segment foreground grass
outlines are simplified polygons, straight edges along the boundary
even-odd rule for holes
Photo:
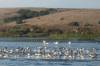
[[[76,39],[83,40],[94,40],[99,37],[100,37],[100,34],[84,34],[72,33],[66,33],[64,34],[52,34],[48,37],[51,39],[52,39],[56,40],[54,39],[59,40],[61,39],[66,40],[72,40]]]
[[[14,32],[15,33],[5,32],[0,32],[0,37],[13,37],[11,38],[15,37],[14,38],[18,37],[22,37],[35,38],[39,38],[44,37],[55,40],[94,40],[98,38],[100,38],[100,34],[99,33],[91,34],[87,34],[73,33],[66,33],[60,34],[56,33],[52,34],[54,33],[50,34],[44,33],[33,33],[29,32],[28,34],[24,34],[26,35],[19,33],[21,34]]]

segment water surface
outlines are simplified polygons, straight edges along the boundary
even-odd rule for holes
[[[68,61],[47,61],[39,60],[25,59],[0,59],[0,66],[100,66],[100,61],[95,60],[93,61],[70,61],[72,60]],[[0,48],[6,47],[11,48],[23,47],[24,48],[29,47],[33,49],[34,49],[40,46],[43,46],[43,43],[41,42],[29,42],[21,41],[23,42],[19,41],[21,42],[15,41],[13,42],[9,41],[11,42],[7,41],[0,41]],[[73,48],[87,48],[85,49],[92,48],[96,48],[99,55],[100,51],[99,52],[100,48],[100,43],[98,42],[84,41],[80,42],[76,41],[78,42],[72,42],[71,46],[70,47]],[[58,45],[58,46],[63,47],[69,47],[68,42],[67,44],[67,42],[60,42]],[[49,42],[49,47],[51,47],[55,46],[54,43],[55,42]]]

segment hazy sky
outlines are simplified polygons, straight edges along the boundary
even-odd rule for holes
[[[100,0],[0,0],[0,8],[4,8],[5,6],[5,8],[10,7],[43,7],[56,8],[96,8],[100,9]]]

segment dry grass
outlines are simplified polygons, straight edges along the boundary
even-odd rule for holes
[[[62,29],[67,31],[69,29],[69,25],[68,24],[72,22],[76,22],[74,21],[80,22],[81,26],[81,27],[86,24],[88,23],[94,25],[98,31],[99,29],[100,31],[99,27],[100,29],[100,24],[98,24],[98,21],[100,21],[100,10],[92,9],[62,9],[63,10],[60,12],[56,12],[58,13],[51,14],[44,16],[37,17],[28,19],[27,20],[23,20],[25,21],[24,25],[32,26],[33,25],[37,25],[41,27],[49,29],[47,28],[57,28]],[[10,14],[15,13],[17,13],[15,12],[19,9],[0,9],[0,15],[5,15],[3,16],[7,17],[6,14],[12,15]],[[1,26],[2,29],[2,26],[11,27],[16,26],[16,23],[14,22],[10,23],[2,25]],[[0,18],[5,18],[1,16],[0,16]],[[37,9],[38,11],[42,9]],[[35,9],[30,9],[33,10],[37,10]],[[57,9],[60,11],[61,9]]]
[[[69,28],[69,25],[68,24],[72,22],[76,22],[74,21],[80,22],[81,26],[82,26],[89,23],[90,24],[94,25],[95,27],[99,28],[100,26],[98,23],[99,20],[100,22],[100,10],[68,10],[70,11],[64,10],[66,11],[55,13],[56,14],[52,14],[44,16],[33,18],[25,20],[26,24],[34,25],[38,25],[42,27],[49,28],[57,28],[67,30],[65,29]]]

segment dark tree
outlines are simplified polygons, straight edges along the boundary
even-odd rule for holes
[[[80,23],[78,22],[71,22],[70,25],[73,26],[79,27],[80,25]]]
[[[40,11],[40,16],[48,15],[49,13],[49,11],[47,10],[45,11]]]
[[[60,29],[54,28],[56,29],[48,29],[48,34],[59,33],[57,34],[62,34],[64,32]]]
[[[100,24],[100,21],[98,21],[98,24]]]
[[[16,20],[16,24],[20,24],[24,22],[23,21],[21,18],[17,18]]]
[[[47,10],[51,13],[53,13],[57,12],[57,9],[51,8]]]
[[[38,12],[29,10],[27,9],[20,9],[20,10],[16,12],[19,14],[20,14],[20,16],[24,19],[30,18],[36,16],[38,16]]]

